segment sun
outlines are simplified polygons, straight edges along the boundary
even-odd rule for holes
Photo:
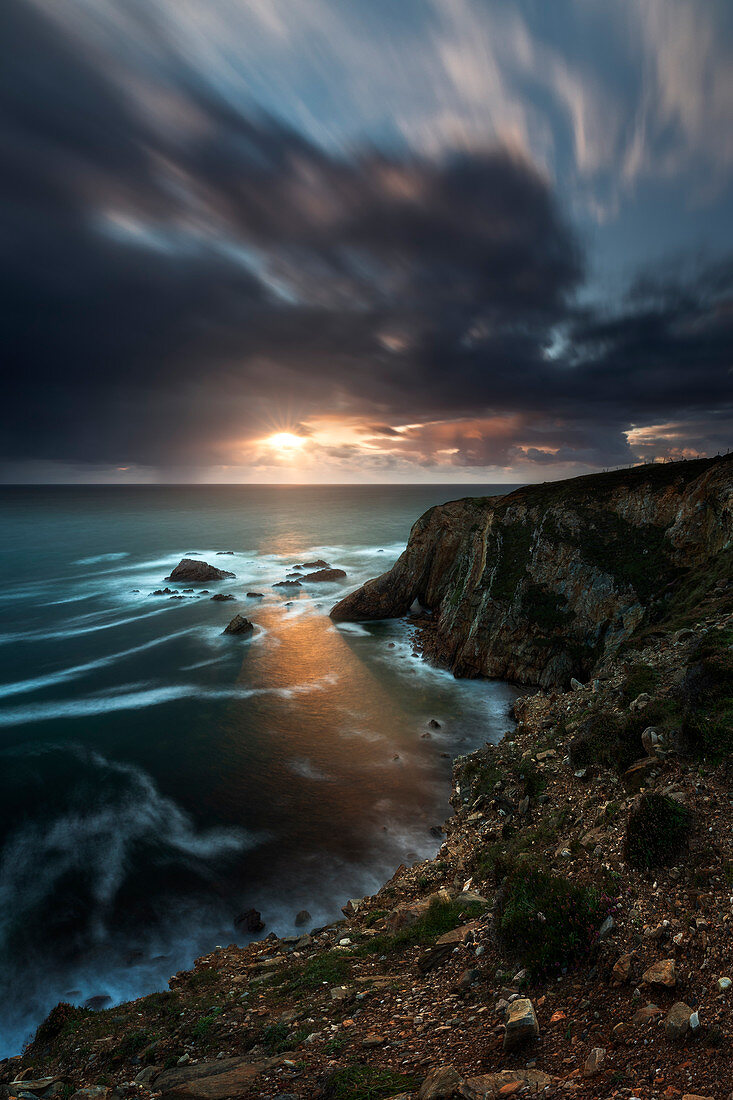
[[[304,438],[290,432],[279,432],[267,438],[265,442],[275,450],[287,452],[291,451],[295,451],[301,448],[305,442]]]

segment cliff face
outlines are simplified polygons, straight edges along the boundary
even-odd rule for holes
[[[733,455],[723,458],[643,467],[523,488],[503,497],[467,498],[430,509],[413,526],[406,549],[392,569],[341,600],[330,612],[335,621],[361,621],[403,616],[416,600],[433,613],[432,628],[425,632],[424,651],[460,675],[500,677],[550,688],[565,685],[571,676],[585,677],[645,623],[668,620],[679,602],[705,575],[714,581],[729,571],[733,542]]]

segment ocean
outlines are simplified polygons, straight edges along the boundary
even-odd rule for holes
[[[341,595],[390,567],[404,548],[412,523],[429,507],[444,500],[506,492],[507,486],[145,486],[0,488],[0,1018],[0,1057],[16,1053],[57,1001],[106,1006],[167,987],[168,977],[214,947],[253,938],[233,923],[249,907],[261,911],[266,933],[293,934],[295,914],[306,908],[309,928],[338,918],[345,900],[375,891],[400,864],[430,857],[442,842],[431,830],[449,815],[451,758],[499,738],[511,725],[509,713],[517,689],[500,682],[458,680],[414,656],[409,622],[333,625],[327,613]],[[153,595],[183,556],[195,556],[236,574],[235,579],[208,584],[209,596],[169,583],[184,599]],[[319,557],[348,573],[345,581],[286,589],[272,587],[296,565]],[[256,632],[246,639],[221,634],[236,611],[254,620]],[[232,592],[237,601],[211,602],[213,592]]]

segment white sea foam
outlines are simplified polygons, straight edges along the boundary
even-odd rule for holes
[[[93,715],[152,707],[187,698],[244,700],[261,695],[270,695],[286,699],[321,690],[336,682],[337,678],[333,673],[307,684],[299,684],[286,688],[247,688],[236,684],[228,687],[210,688],[195,684],[184,684],[161,686],[148,686],[144,684],[124,685],[82,698],[37,704],[33,706],[10,708],[0,712],[0,727],[8,727],[32,722],[85,717]]]
[[[129,556],[129,552],[110,552],[76,560],[71,564],[78,565],[89,565],[103,562],[119,560]]]
[[[156,638],[121,651],[84,663],[41,676],[0,685],[0,698],[32,692],[81,677],[88,673],[114,664],[130,656],[170,642],[176,639],[193,633],[193,627]]]

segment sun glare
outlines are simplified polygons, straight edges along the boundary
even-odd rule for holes
[[[305,439],[290,432],[280,432],[269,437],[266,441],[273,449],[280,451],[293,451],[297,450],[303,446]]]

